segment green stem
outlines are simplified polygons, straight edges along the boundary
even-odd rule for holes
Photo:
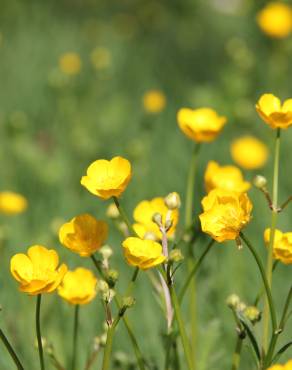
[[[267,278],[265,272],[261,259],[260,259],[256,250],[242,232],[239,234],[253,255],[254,257],[260,272],[262,278],[266,293],[267,300],[269,305],[269,309],[271,320],[273,332],[275,332],[277,328],[277,323],[276,314],[273,301],[271,292]]]
[[[75,304],[74,315],[74,320],[73,335],[72,360],[72,365],[71,369],[74,370],[75,370],[77,361],[77,352],[78,346],[77,348],[78,340],[78,335],[79,317],[79,310],[80,306],[77,304],[76,306]]]
[[[275,231],[277,222],[278,210],[277,212],[278,204],[278,188],[279,168],[280,146],[280,135],[281,131],[279,127],[276,132],[275,148],[274,159],[273,180],[272,201],[273,207],[271,220],[270,239],[268,252],[268,256],[266,268],[266,274],[270,290],[272,287],[272,277],[273,255],[273,251],[275,235]],[[269,330],[269,302],[265,299],[265,303],[263,315],[263,347],[266,352],[268,346]]]
[[[0,328],[0,338],[5,346],[15,364],[18,370],[24,370],[24,368],[21,363],[12,346],[5,335],[3,331]]]
[[[44,358],[43,353],[42,339],[41,334],[40,321],[40,317],[41,299],[41,294],[38,294],[37,296],[36,309],[36,331],[38,346],[39,355],[40,367],[41,370],[45,370]]]
[[[193,358],[191,354],[191,350],[186,333],[184,324],[183,322],[179,304],[177,296],[174,289],[172,285],[169,285],[170,296],[171,296],[173,306],[174,310],[174,314],[178,325],[179,331],[181,338],[185,356],[187,364],[189,370],[194,370]]]
[[[107,336],[104,353],[102,366],[102,370],[108,370],[110,367],[110,360],[112,349],[113,338],[116,327],[120,321],[121,315],[119,314],[108,329]]]
[[[212,239],[208,244],[202,254],[199,258],[195,263],[192,269],[189,273],[188,276],[185,281],[179,295],[179,302],[181,303],[186,292],[190,284],[192,279],[196,274],[204,259],[208,253],[211,249],[215,242],[216,241]]]
[[[126,290],[125,296],[130,296],[132,292],[134,285],[135,282],[138,276],[140,269],[139,271],[139,267],[136,267],[133,274],[131,279]]]
[[[128,218],[125,211],[124,210],[119,201],[117,197],[113,197],[114,202],[119,212],[121,217],[127,226],[129,233],[135,236],[136,234],[136,232],[134,231],[133,227]]]
[[[234,353],[233,354],[232,361],[232,365],[231,370],[237,370],[239,369],[241,353],[242,345],[243,340],[238,336],[237,339]]]

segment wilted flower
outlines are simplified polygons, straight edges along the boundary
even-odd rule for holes
[[[183,108],[178,111],[177,117],[178,123],[180,128],[186,136],[195,141],[200,142],[209,142],[214,140],[221,131],[226,122],[226,117],[217,115],[217,112],[210,108],[202,108],[194,110],[187,108]]]
[[[75,75],[79,73],[81,68],[81,61],[80,57],[77,53],[73,52],[67,52],[62,55],[59,60],[59,66],[62,72],[69,75]]]
[[[143,270],[145,270],[156,266],[164,262],[166,258],[165,257],[162,252],[162,246],[157,242],[150,240],[145,240],[135,237],[130,237],[125,239],[122,244],[126,260],[129,264],[133,266],[138,267]]]
[[[280,364],[274,365],[267,370],[292,370],[292,359],[290,360],[284,365],[278,365]]]
[[[215,188],[219,188],[225,190],[229,190],[239,192],[246,192],[250,187],[250,183],[243,180],[243,176],[239,168],[230,165],[226,166],[220,166],[216,161],[210,161],[207,166],[204,177],[205,181],[205,187],[207,192],[209,192]]]
[[[201,223],[202,231],[210,235],[214,239],[219,242],[223,242],[227,240],[234,240],[238,237],[241,230],[249,222],[251,217],[250,215],[252,208],[252,204],[246,193],[241,193],[219,189],[215,189],[202,199],[202,204],[204,212],[199,216]]]
[[[280,2],[269,2],[258,14],[257,17],[257,21],[260,27],[264,33],[271,37],[276,38],[285,38],[291,33],[292,29],[292,8],[287,4]]]
[[[3,191],[5,192],[0,192],[0,213],[2,213],[10,215],[17,214],[21,213],[25,211],[27,207],[27,201],[25,197],[24,197],[20,194],[8,191]]]
[[[96,289],[97,279],[91,271],[87,269],[79,267],[73,271],[68,271],[65,275],[61,284],[58,289],[58,294],[64,299],[68,302],[75,305],[81,305],[86,304],[93,300],[96,295]]]
[[[103,159],[97,160],[90,165],[87,170],[87,175],[82,177],[81,184],[89,190],[93,194],[103,199],[108,199],[113,196],[118,197],[124,192],[131,178],[131,166],[130,162],[126,159],[121,157],[115,157],[109,161]]]
[[[84,214],[75,217],[69,222],[62,225],[59,231],[59,238],[61,243],[66,247],[72,251],[78,253],[82,257],[87,257],[89,256],[101,248],[107,237],[108,233],[108,226],[105,222],[101,220],[97,220],[92,216],[88,214]]]
[[[268,156],[268,150],[265,144],[256,138],[251,136],[244,136],[232,141],[230,149],[233,161],[243,168],[250,170],[260,168],[264,166],[267,160]]]
[[[161,214],[162,224],[166,224],[165,223],[168,216],[172,222],[172,227],[168,230],[167,235],[171,236],[174,234],[176,226],[178,222],[179,213],[177,209],[172,211],[167,208],[162,197],[158,197],[148,201],[143,201],[138,204],[134,210],[133,217],[136,222],[133,226],[134,230],[140,238],[145,238],[146,233],[151,233],[155,235],[157,239],[161,239],[162,235],[157,224],[153,222],[153,218],[154,214]]]
[[[256,109],[261,118],[273,129],[278,128],[287,129],[292,123],[292,98],[285,100],[282,105],[279,98],[271,94],[263,94],[259,100],[256,105]]]
[[[34,245],[28,249],[27,254],[28,255],[20,253],[13,256],[10,262],[10,269],[13,276],[20,284],[20,290],[31,295],[37,295],[43,293],[49,293],[54,291],[60,284],[67,270],[67,266],[63,263],[59,268],[59,258],[57,252],[54,250],[49,250],[43,246],[39,245]]]
[[[150,113],[158,113],[160,112],[165,108],[166,104],[166,98],[162,91],[158,90],[149,90],[144,94],[143,99],[143,104],[145,111],[149,112]]]
[[[279,260],[285,264],[292,264],[292,232],[284,233],[277,229],[275,231],[273,250],[273,255],[275,259]],[[270,240],[270,236],[271,232],[269,228],[265,230],[264,235],[264,239],[267,246],[268,248],[269,246]]]

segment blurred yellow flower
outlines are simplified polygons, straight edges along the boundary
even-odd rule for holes
[[[63,263],[59,268],[59,258],[57,252],[54,250],[50,250],[40,245],[35,245],[28,248],[27,255],[21,253],[13,256],[10,262],[10,269],[13,276],[20,284],[20,290],[31,295],[37,295],[43,293],[49,293],[54,291],[60,284],[67,270],[67,266]]]
[[[279,98],[271,94],[263,94],[259,100],[256,105],[256,109],[261,118],[273,129],[278,128],[287,129],[292,123],[292,98],[285,100],[282,105]]]
[[[284,233],[283,234],[280,230],[276,229],[275,232],[274,242],[273,253],[274,259],[275,259],[279,260],[285,264],[292,264],[292,232]],[[268,247],[269,247],[270,237],[270,230],[269,228],[265,230],[264,235],[264,239],[267,246]]]
[[[62,55],[59,59],[59,67],[63,73],[67,74],[68,75],[75,75],[79,73],[80,72],[82,63],[79,54],[78,54],[74,52],[67,52]]]
[[[291,359],[284,365],[275,365],[269,368],[268,370],[292,370],[292,359]]]
[[[268,150],[266,145],[262,142],[256,138],[251,136],[244,136],[234,140],[231,144],[230,149],[232,158],[238,165],[245,169],[249,170],[256,169],[260,168],[264,166],[267,160],[268,156]]]
[[[134,230],[141,239],[150,234],[153,234],[154,238],[161,239],[162,235],[157,224],[151,220],[155,213],[161,213],[163,225],[168,217],[172,222],[172,227],[168,231],[167,235],[170,237],[174,235],[176,226],[178,222],[179,213],[178,209],[170,211],[165,204],[164,198],[160,197],[157,197],[149,201],[145,200],[140,202],[135,208],[133,213],[133,217],[136,222],[133,226]]]
[[[164,262],[166,258],[162,253],[162,247],[159,243],[152,240],[145,240],[135,237],[130,237],[125,239],[122,244],[126,260],[130,265],[139,267],[140,269],[145,270],[156,266]]]
[[[292,29],[292,8],[287,4],[280,2],[270,2],[258,13],[257,17],[257,21],[259,26],[264,33],[271,37],[278,38],[285,38],[291,33]]]
[[[220,166],[217,162],[213,161],[209,161],[204,177],[205,181],[205,187],[207,192],[209,192],[215,188],[219,188],[225,190],[229,190],[239,192],[246,192],[250,187],[250,182],[244,181],[243,176],[241,172],[237,167],[229,165],[227,166]]]
[[[87,175],[82,177],[81,184],[89,190],[93,194],[103,199],[108,199],[114,196],[119,197],[123,193],[127,186],[130,180],[132,175],[130,162],[124,158],[120,157],[115,157],[109,161],[105,159],[97,160],[90,165],[87,170]]]
[[[210,108],[201,108],[193,110],[188,108],[181,108],[178,112],[177,116],[178,124],[180,128],[186,136],[195,141],[200,142],[209,142],[214,140],[221,131],[223,127],[226,123],[226,117],[217,115],[217,112]]]
[[[105,221],[97,220],[92,216],[88,214],[83,214],[73,218],[71,221],[62,225],[59,231],[59,238],[61,243],[66,247],[72,251],[79,254],[82,257],[87,257],[91,255],[101,248],[106,239],[108,235],[108,226]]]
[[[202,202],[203,210],[204,212],[199,216],[201,223],[202,231],[210,235],[214,239],[219,242],[223,242],[227,240],[235,240],[244,226],[250,221],[251,217],[252,204],[246,193],[241,193],[219,189],[213,189],[208,195],[203,198]]]
[[[98,70],[104,69],[109,67],[111,63],[111,59],[112,59],[110,51],[106,48],[102,47],[97,47],[91,52],[90,56],[91,62],[94,67]]]
[[[97,279],[93,273],[89,270],[81,267],[76,269],[73,271],[68,271],[65,275],[61,284],[58,289],[58,294],[64,299],[68,302],[75,305],[81,305],[86,304],[93,300],[96,295],[96,289]]]
[[[27,208],[27,201],[25,197],[17,193],[12,192],[8,191],[3,191],[5,192],[0,192],[0,213],[9,214],[9,215],[18,214],[24,212]]]
[[[158,113],[160,112],[165,108],[166,104],[166,98],[162,91],[158,90],[149,90],[144,94],[143,99],[143,104],[145,111],[149,112],[150,113]]]

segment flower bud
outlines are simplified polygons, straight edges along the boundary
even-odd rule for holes
[[[107,282],[103,280],[99,280],[98,282],[98,286],[97,286],[99,291],[102,293],[104,293],[108,292],[109,288],[109,286]]]
[[[174,210],[180,208],[181,204],[181,202],[179,194],[177,192],[174,192],[170,193],[165,197],[164,202],[166,206],[169,210]]]
[[[113,289],[108,289],[108,291],[102,293],[102,298],[106,303],[110,303],[114,297],[116,293],[115,292]]]
[[[174,249],[170,251],[169,256],[169,260],[172,262],[179,262],[183,260],[184,258],[184,257],[180,249]]]
[[[102,246],[100,250],[99,251],[99,252],[102,256],[104,260],[107,260],[112,256],[113,252],[112,248],[108,245],[103,245],[105,246]]]
[[[244,311],[244,315],[254,324],[259,321],[260,321],[261,317],[261,313],[259,309],[257,307],[253,306],[247,306]]]
[[[167,219],[165,223],[165,228],[167,232],[172,226],[173,222],[171,219]]]
[[[131,296],[126,296],[128,297],[124,297],[122,301],[122,306],[126,308],[128,308],[132,307],[135,303],[136,302],[134,298]]]
[[[237,310],[241,312],[245,312],[244,311],[246,308],[247,307],[245,303],[241,301],[237,306]]]
[[[256,175],[253,180],[253,182],[254,186],[258,188],[259,189],[263,189],[267,184],[267,180],[264,176],[260,175]]]
[[[107,337],[107,333],[106,332],[104,333],[99,337],[100,339],[100,345],[104,347],[106,344]]]
[[[115,219],[119,218],[120,214],[119,215],[119,211],[118,209],[114,203],[111,203],[107,208],[106,212],[106,216],[110,218],[111,219]]]
[[[154,235],[156,234],[150,231],[147,231],[144,236],[144,239],[149,240],[151,240],[156,241],[157,239],[156,235]]]
[[[110,286],[113,287],[117,281],[119,276],[119,272],[116,270],[113,269],[109,270],[107,275],[109,283]]]
[[[162,215],[160,213],[156,212],[157,213],[154,213],[152,217],[152,221],[158,225],[160,227],[162,224]]]
[[[226,302],[227,306],[232,309],[237,309],[238,305],[240,304],[240,300],[239,296],[235,294],[232,294],[227,297]]]

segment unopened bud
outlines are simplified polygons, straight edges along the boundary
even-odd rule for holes
[[[99,337],[100,339],[100,345],[104,347],[106,344],[107,337],[107,333],[106,332],[104,333]]]
[[[124,297],[122,301],[122,306],[126,308],[128,308],[132,307],[135,303],[136,302],[134,298],[131,296],[126,296],[128,297]]]
[[[151,240],[156,241],[157,239],[156,235],[155,234],[155,233],[148,231],[147,231],[144,236],[144,239],[149,240]]]
[[[117,226],[119,230],[120,230],[122,234],[127,235],[128,233],[128,228],[127,224],[123,221],[122,221],[120,222],[119,222]]]
[[[179,194],[176,192],[171,192],[173,193],[169,193],[164,199],[164,202],[166,206],[169,210],[174,210],[180,208],[181,204],[181,202]]]
[[[239,296],[235,294],[232,294],[227,297],[226,302],[227,306],[232,309],[237,309],[238,305],[240,304],[240,300]]]
[[[158,225],[159,226],[163,225],[162,224],[162,215],[160,213],[156,212],[157,213],[154,213],[152,217],[152,221]]]
[[[253,306],[247,306],[244,311],[244,315],[254,324],[259,321],[260,321],[261,317],[261,313],[259,309],[257,307]]]
[[[176,248],[172,250],[171,250],[169,254],[169,260],[173,262],[179,262],[183,260],[184,258],[184,257],[180,249],[176,249]]]
[[[167,219],[169,220],[166,220],[165,224],[165,228],[167,231],[172,227],[173,221],[171,219]]]
[[[253,178],[253,182],[254,186],[258,188],[259,189],[263,189],[267,184],[267,180],[264,176],[260,175],[256,175],[254,179]]]
[[[118,209],[114,203],[111,203],[108,207],[106,211],[106,216],[110,218],[111,219],[115,219],[119,218],[120,214]]]
[[[237,306],[237,310],[241,312],[245,312],[244,311],[246,308],[247,307],[245,303],[241,301]]]
[[[108,289],[108,291],[102,293],[102,298],[106,303],[110,303],[114,297],[115,295],[115,291],[112,289]]]
[[[112,248],[108,245],[103,245],[99,251],[100,254],[102,255],[103,259],[107,260],[112,256],[113,252]]]
[[[109,288],[109,286],[107,282],[103,280],[99,280],[98,282],[98,286],[97,286],[99,291],[102,293],[104,293],[108,292]]]
[[[118,279],[119,275],[119,272],[116,270],[113,269],[109,270],[107,275],[109,283],[110,286],[113,287]]]

